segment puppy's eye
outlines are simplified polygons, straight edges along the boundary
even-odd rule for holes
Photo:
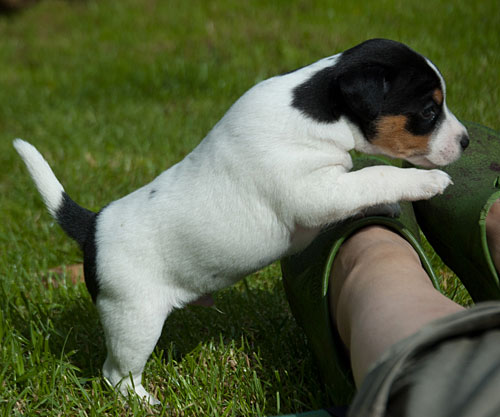
[[[437,116],[437,109],[435,105],[432,105],[425,108],[420,113],[421,118],[425,120],[430,120],[428,121],[435,119]]]

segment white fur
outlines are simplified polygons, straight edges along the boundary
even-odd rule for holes
[[[344,219],[372,206],[429,198],[441,192],[452,182],[447,174],[438,170],[403,169],[392,166],[373,166],[351,173],[352,162],[348,151],[355,149],[367,153],[381,153],[365,140],[358,127],[344,118],[334,123],[316,123],[291,106],[293,88],[319,69],[336,62],[338,55],[320,61],[295,72],[263,81],[244,94],[188,156],[145,186],[106,207],[98,216],[96,230],[97,256],[96,262],[100,291],[96,302],[105,332],[109,352],[102,372],[109,382],[124,392],[133,386],[136,393],[154,404],[156,400],[141,386],[141,376],[144,366],[160,335],[165,318],[171,311],[203,295],[223,288],[276,260],[304,249],[324,225]],[[39,153],[25,142],[16,141],[15,146],[27,164],[52,214],[58,208],[62,188]],[[464,127],[447,110],[445,119],[433,140],[428,159],[436,165],[456,159],[456,133]]]
[[[64,188],[57,179],[48,164],[39,152],[30,144],[20,139],[15,139],[13,145],[24,161],[32,178],[35,182],[37,188],[42,196],[44,202],[52,216],[55,216],[63,197]]]

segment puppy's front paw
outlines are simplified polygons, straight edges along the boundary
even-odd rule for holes
[[[447,187],[453,183],[450,176],[443,171],[436,169],[431,170],[418,170],[419,176],[413,195],[409,195],[409,199],[413,201],[424,199],[428,199],[438,194],[442,194]]]
[[[428,187],[428,191],[432,196],[438,194],[442,194],[447,187],[453,183],[451,177],[446,172],[436,169],[427,171],[430,178]]]

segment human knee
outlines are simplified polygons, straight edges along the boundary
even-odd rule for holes
[[[375,225],[367,227],[359,230],[343,243],[335,259],[332,270],[330,285],[330,297],[331,305],[336,307],[342,303],[340,299],[341,294],[348,295],[352,289],[356,292],[364,287],[366,283],[378,277],[390,277],[411,272],[411,276],[417,275],[428,280],[427,276],[423,269],[417,254],[411,245],[398,234],[382,226]],[[346,281],[350,283],[347,290],[345,290]]]
[[[500,199],[497,199],[492,205],[488,213],[486,220],[486,231],[488,239],[492,240],[500,236]]]
[[[350,258],[352,267],[361,263],[369,263],[375,260],[396,260],[401,264],[407,262],[420,264],[419,258],[413,247],[405,239],[395,232],[382,226],[376,225],[364,228],[358,231],[349,238],[343,245],[340,252],[340,256],[344,256]]]

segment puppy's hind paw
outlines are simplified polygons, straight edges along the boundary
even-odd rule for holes
[[[134,396],[134,395],[138,397],[145,403],[152,406],[161,405],[161,402],[152,395],[146,391],[142,384],[137,385],[129,384],[125,385],[121,384],[119,388],[120,391],[124,396],[129,395]]]
[[[138,385],[140,386],[136,386],[134,390],[136,395],[140,397],[143,401],[152,406],[161,405],[161,402],[152,395],[146,391],[142,385]]]
[[[107,377],[104,377],[104,382],[112,388],[117,389],[119,393],[124,397],[122,398],[127,398],[128,395],[137,396],[143,401],[148,404],[152,406],[161,405],[161,402],[152,395],[146,391],[142,384],[135,385],[129,380],[125,378],[115,386],[110,381]]]
[[[134,396],[134,395],[140,398],[140,400],[147,404],[151,406],[161,405],[161,402],[157,399],[151,394],[146,391],[142,384],[134,386],[135,387],[129,386],[127,387],[129,395]],[[119,390],[123,392],[123,389]]]

